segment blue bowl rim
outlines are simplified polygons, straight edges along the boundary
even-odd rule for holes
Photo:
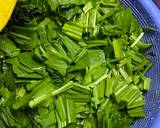
[[[155,24],[157,28],[157,31],[160,32],[160,10],[153,0],[139,0],[139,1],[143,7],[144,7],[151,18],[152,20]],[[160,128],[160,111],[157,115],[157,116],[154,121],[152,126],[150,127],[153,128]]]
[[[160,10],[156,4],[155,4],[153,0],[139,0],[139,1],[146,10],[155,24],[157,28],[157,32],[158,30],[160,33]]]

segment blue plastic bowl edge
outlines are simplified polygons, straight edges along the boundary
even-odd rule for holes
[[[146,10],[155,24],[157,28],[157,32],[158,30],[160,33],[160,10],[157,6],[153,1],[154,0],[139,0],[139,1],[143,6]],[[158,128],[160,128],[159,126]]]

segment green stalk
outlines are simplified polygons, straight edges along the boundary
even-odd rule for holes
[[[144,32],[142,32],[139,36],[134,42],[131,46],[132,48],[136,45],[138,45],[136,44],[140,41],[144,34]]]
[[[63,128],[62,125],[60,118],[56,110],[56,117],[58,124],[58,128]]]
[[[102,97],[103,99],[105,95],[106,85],[106,81],[104,79],[98,86],[99,96],[100,100]]]
[[[121,74],[128,84],[132,82],[132,80],[130,76],[128,76],[127,72],[122,68],[119,69],[119,70]]]
[[[74,84],[73,89],[77,91],[82,92],[88,94],[92,93],[91,92],[91,89],[90,88],[83,85],[81,85],[77,83],[72,83]]]
[[[67,117],[66,106],[63,100],[62,96],[58,96],[58,97],[55,103],[56,109],[59,116],[61,120],[62,126],[63,127],[65,127],[67,124]]]
[[[119,40],[114,40],[112,43],[114,51],[115,58],[120,59],[122,56],[122,49],[121,46],[122,48],[121,43]]]
[[[114,78],[113,77],[111,78],[107,78],[106,83],[106,87],[105,96],[109,97],[113,92]]]
[[[77,56],[74,62],[75,63],[76,63],[80,60],[86,55],[87,55],[88,51],[85,47],[83,50],[82,48],[82,50]]]
[[[145,115],[144,109],[141,107],[137,107],[139,108],[133,108],[135,109],[128,110],[128,113],[130,117],[144,117]]]
[[[68,121],[69,125],[71,123],[76,123],[76,118],[75,109],[75,105],[73,101],[74,100],[67,99],[66,102],[67,116]]]
[[[49,98],[50,97],[52,97],[62,93],[68,90],[73,87],[73,81],[71,81],[69,82],[60,88],[48,94],[45,94],[35,98],[29,102],[29,106],[32,108],[36,106],[40,103]]]
[[[107,71],[103,74],[105,75],[103,75],[98,79],[94,82],[90,84],[87,85],[87,87],[91,87],[92,88],[96,85],[98,84],[109,76],[110,76],[111,71],[109,74],[108,71],[109,73],[109,69],[107,69]]]
[[[141,97],[138,98],[138,99],[130,104],[127,105],[127,108],[130,109],[136,108],[144,105],[144,99]]]
[[[151,83],[151,78],[145,78],[144,81],[144,90],[149,91]]]

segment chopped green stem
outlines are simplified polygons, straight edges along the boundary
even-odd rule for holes
[[[107,78],[106,83],[106,87],[105,94],[108,98],[113,92],[113,88],[114,82],[114,78],[113,77],[111,78]]]
[[[119,69],[119,70],[121,74],[128,84],[132,82],[132,80],[130,76],[128,76],[127,72],[122,68]]]
[[[98,84],[109,76],[111,72],[109,73],[107,72],[109,72],[108,68],[107,71],[103,74],[105,75],[102,75],[99,79],[94,82],[87,85],[87,86],[92,88],[96,85]]]
[[[135,45],[136,47],[136,44],[140,41],[144,34],[144,33],[143,31],[133,43],[131,46],[133,48]]]
[[[151,78],[145,78],[144,81],[144,90],[149,91],[151,83]]]
[[[115,58],[120,59],[122,57],[122,53],[121,42],[119,40],[115,40],[112,42],[114,51]]]
[[[82,50],[77,56],[75,61],[74,62],[76,63],[84,57],[88,52],[88,50],[84,48],[83,50],[82,48]]]
[[[29,106],[32,108],[36,106],[43,101],[49,98],[50,97],[55,96],[64,92],[68,90],[73,87],[73,81],[70,81],[70,82],[66,84],[60,88],[48,94],[44,94],[40,96],[35,98],[29,102]]]
[[[62,96],[58,96],[58,97],[55,103],[56,109],[59,116],[62,122],[62,127],[65,127],[67,124],[67,118],[66,105],[64,103]]]
[[[73,101],[74,100],[67,99],[66,102],[67,115],[68,123],[70,124],[71,123],[75,123],[76,121],[75,109],[75,105]]]

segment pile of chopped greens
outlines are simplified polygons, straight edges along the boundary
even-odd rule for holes
[[[141,41],[144,33],[129,8],[125,9],[118,0],[19,0],[9,24],[0,35],[0,128],[8,127],[25,128],[115,128],[127,128],[134,123],[136,119],[145,116],[144,108],[144,92],[149,90],[151,79],[144,76],[153,64],[144,53],[152,45]]]

